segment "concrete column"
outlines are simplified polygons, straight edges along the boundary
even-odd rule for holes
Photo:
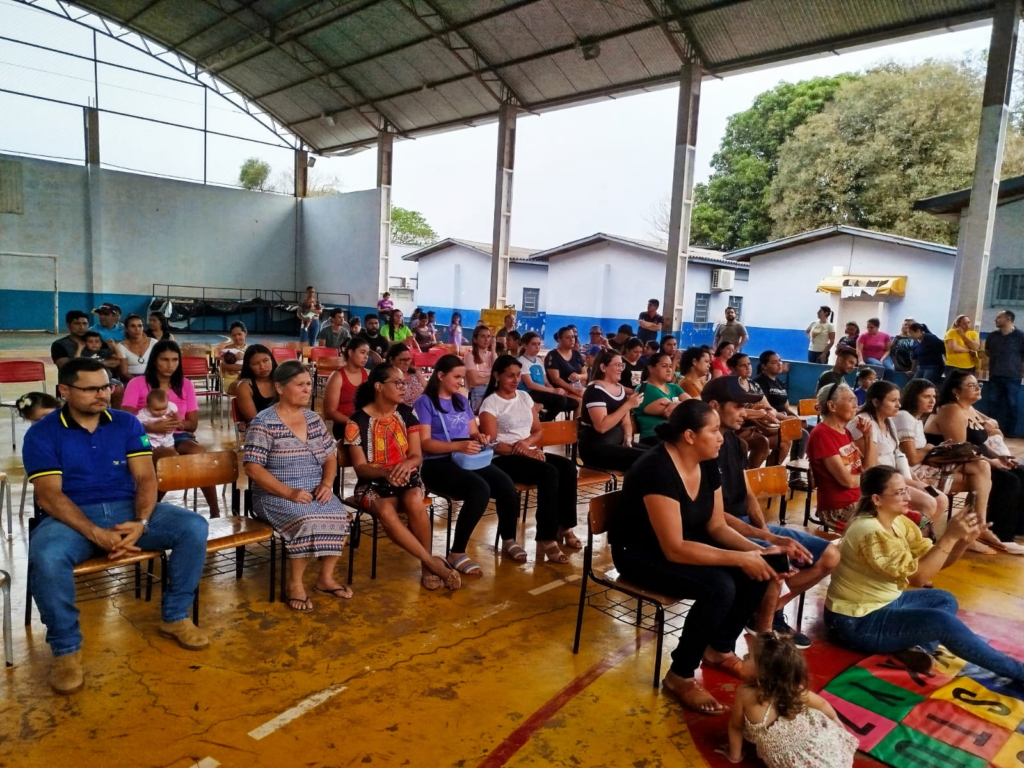
[[[949,321],[960,315],[969,315],[976,323],[980,323],[986,299],[986,288],[998,196],[998,190],[1009,111],[1010,95],[1022,0],[997,0],[993,20],[972,189],[966,225],[962,225],[958,243],[949,313]]]
[[[502,104],[499,112],[492,250],[491,282],[488,306],[496,308],[506,307],[508,303],[507,296],[509,264],[510,233],[517,111],[516,105]]]
[[[693,203],[693,182],[700,93],[703,70],[696,62],[691,61],[684,63],[681,70],[671,198],[669,235],[666,259],[666,278],[664,300],[661,310],[667,333],[682,330],[684,315],[684,292],[687,269],[691,218]]]
[[[385,130],[378,133],[377,152],[377,187],[379,192],[380,216],[378,262],[378,296],[389,289],[389,268],[392,196],[392,171],[394,134]]]
[[[105,289],[103,259],[102,232],[102,172],[100,164],[100,143],[99,110],[93,107],[85,107],[83,111],[83,121],[86,170],[85,180],[86,188],[86,204],[84,214],[86,234],[85,240],[87,271],[90,291],[93,295],[93,301],[100,299]]]
[[[307,196],[308,186],[308,151],[304,150],[296,150],[294,153],[295,166],[294,167],[294,196],[298,198],[303,198]]]

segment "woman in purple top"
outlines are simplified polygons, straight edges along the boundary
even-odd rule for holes
[[[880,319],[872,318],[867,321],[865,333],[860,335],[857,340],[857,350],[860,364],[883,366],[887,370],[894,370],[894,363],[890,356],[891,346],[891,339],[888,334],[880,332]]]

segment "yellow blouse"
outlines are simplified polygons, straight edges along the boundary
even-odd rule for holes
[[[858,516],[847,527],[840,547],[841,557],[840,562],[833,574],[826,598],[826,607],[832,612],[853,617],[864,616],[891,603],[909,586],[909,577],[918,569],[918,561],[932,548],[932,542],[924,538],[916,525],[906,517],[900,516],[893,521],[893,534],[888,533],[875,517]]]

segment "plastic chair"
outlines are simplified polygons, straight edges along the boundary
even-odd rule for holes
[[[338,358],[340,355],[340,351],[333,347],[311,347],[309,351],[309,358],[310,362],[314,362],[322,358]]]
[[[291,360],[298,360],[298,350],[290,347],[276,347],[271,350],[273,358],[279,363]]]
[[[232,397],[229,399],[230,417],[234,427],[234,431],[236,442],[236,449],[241,449],[244,441],[245,430],[248,423],[241,421],[237,406],[237,398]]]
[[[219,402],[222,396],[219,378],[211,368],[209,359],[205,357],[182,356],[181,361],[182,370],[185,377],[193,382],[196,398],[216,398]],[[212,425],[214,412],[211,410],[210,418]]]
[[[35,360],[11,360],[0,362],[0,384],[23,383],[30,383],[39,382],[45,390],[45,368],[42,362]],[[10,409],[12,436],[12,450],[16,450],[16,427],[15,416],[17,409],[15,400],[0,400],[0,406]]]

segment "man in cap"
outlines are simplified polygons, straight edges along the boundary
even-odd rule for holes
[[[92,326],[88,330],[99,333],[101,338],[105,342],[111,341],[116,342],[121,342],[125,340],[125,333],[123,325],[119,321],[121,310],[118,305],[107,302],[91,311],[97,316],[98,322]]]

